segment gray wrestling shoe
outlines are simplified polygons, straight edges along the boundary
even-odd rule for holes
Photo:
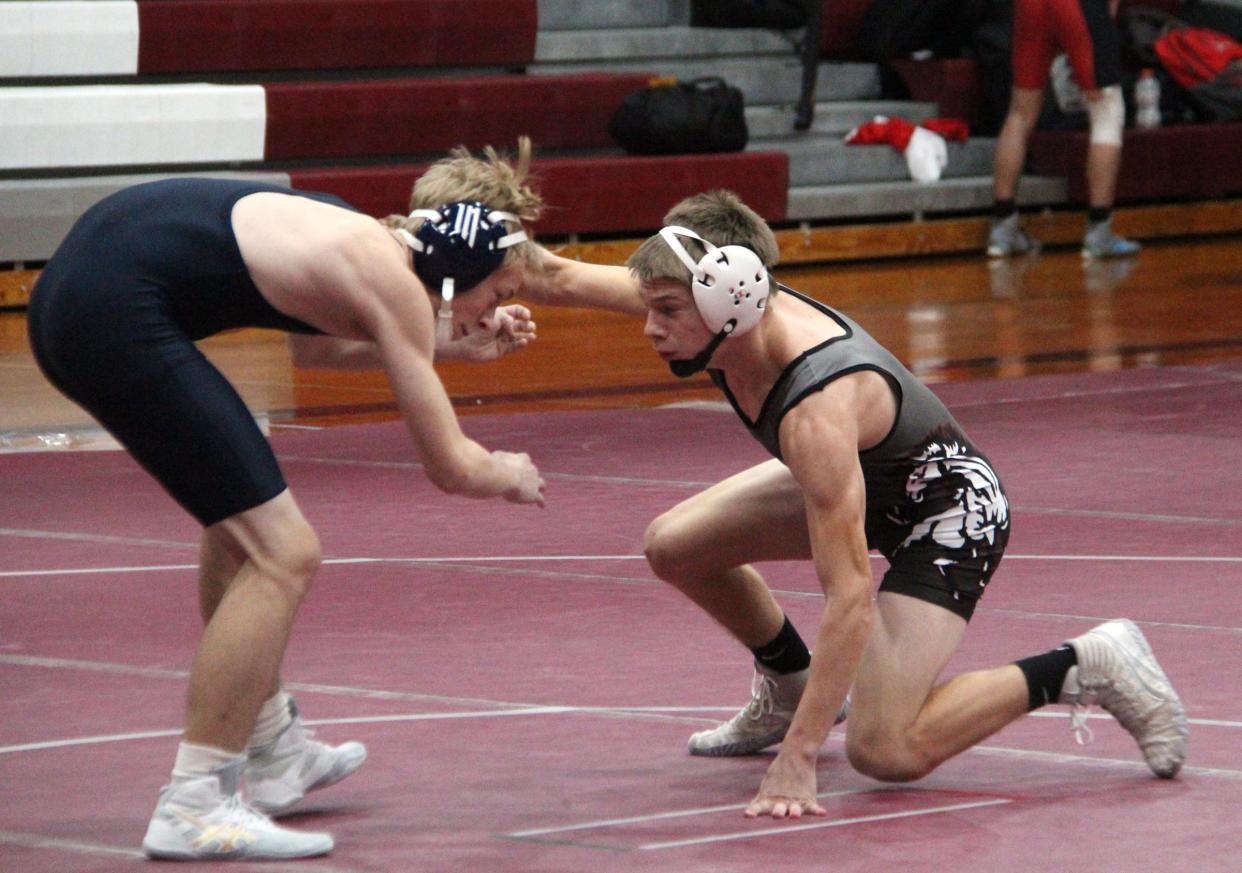
[[[1078,663],[1067,675],[1058,702],[1074,706],[1070,724],[1079,742],[1086,743],[1092,734],[1086,724],[1086,709],[1094,703],[1110,713],[1137,741],[1147,763],[1154,773],[1163,778],[1172,778],[1178,773],[1187,755],[1188,725],[1184,707],[1168,678],[1156,660],[1142,632],[1131,620],[1119,619],[1102,624],[1083,635],[1067,641],[1077,655]]]
[[[1039,251],[1040,245],[1021,228],[1018,212],[1003,219],[993,219],[990,228],[987,249],[988,257],[1010,257]]]
[[[1137,254],[1141,248],[1140,244],[1117,235],[1113,232],[1111,218],[1089,225],[1084,236],[1081,253],[1083,257],[1095,259],[1125,257]]]
[[[366,747],[358,742],[347,742],[335,747],[313,739],[313,732],[305,727],[300,718],[295,715],[293,722],[271,743],[252,752],[245,765],[244,776],[247,798],[252,806],[269,816],[278,816],[292,809],[308,793],[337,783],[358,769],[366,759]]]
[[[781,742],[786,735],[809,677],[810,668],[789,674],[777,674],[757,665],[752,684],[752,700],[730,720],[712,729],[697,732],[689,738],[688,748],[691,755],[717,757],[750,755]],[[833,724],[843,723],[848,714],[851,701],[847,698]]]
[[[325,833],[300,832],[281,828],[246,804],[238,790],[242,763],[238,761],[207,776],[165,786],[162,790],[142,844],[147,857],[174,860],[263,860],[303,858],[327,854],[334,846],[332,837]]]

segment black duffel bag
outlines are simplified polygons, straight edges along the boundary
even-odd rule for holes
[[[608,129],[613,138],[627,151],[633,154],[670,154],[741,151],[749,139],[744,114],[744,100],[741,91],[718,77],[705,77],[683,82],[674,79],[656,80],[649,86],[627,95],[610,120]]]

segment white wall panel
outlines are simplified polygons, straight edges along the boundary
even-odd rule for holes
[[[0,88],[0,170],[64,167],[99,167],[153,164],[160,165],[263,160],[266,119],[264,91],[259,85],[233,86],[197,83],[161,85],[108,85]]]
[[[138,58],[138,5],[130,0],[39,0],[32,2],[5,0],[0,5],[0,32],[4,46],[0,53],[0,77],[136,74]]]

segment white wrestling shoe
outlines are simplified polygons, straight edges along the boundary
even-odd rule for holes
[[[1147,763],[1155,774],[1164,778],[1172,778],[1178,773],[1187,755],[1188,725],[1184,707],[1168,678],[1156,660],[1142,632],[1131,620],[1119,619],[1102,624],[1083,635],[1067,641],[1077,653],[1078,665],[1068,673],[1058,702],[1073,705],[1071,725],[1080,744],[1089,741],[1091,733],[1086,724],[1086,708],[1095,703],[1107,711],[1136,739]]]
[[[362,743],[350,741],[334,747],[313,739],[313,734],[296,715],[293,721],[272,743],[251,753],[245,765],[244,778],[247,799],[252,806],[266,815],[275,817],[287,812],[311,792],[337,783],[358,769],[366,759],[366,748]]]
[[[238,791],[241,766],[239,762],[212,775],[163,787],[143,841],[143,850],[149,858],[177,860],[262,860],[303,858],[327,854],[335,846],[332,837],[325,833],[298,832],[281,828],[246,804]]]
[[[751,755],[784,740],[809,677],[810,668],[788,674],[776,674],[757,665],[752,684],[752,700],[730,720],[712,729],[697,732],[689,738],[688,746],[690,755],[718,757]],[[833,724],[843,723],[848,714],[851,701],[847,698]]]

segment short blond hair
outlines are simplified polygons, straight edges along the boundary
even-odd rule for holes
[[[409,202],[409,211],[420,209],[436,209],[444,204],[460,201],[476,201],[492,209],[513,213],[520,219],[529,236],[533,236],[528,225],[536,221],[542,212],[544,203],[534,184],[536,180],[531,173],[532,147],[531,140],[524,136],[519,138],[516,160],[508,158],[489,145],[484,147],[482,157],[475,157],[464,145],[453,149],[448,156],[436,162],[414,183]],[[391,215],[382,220],[386,226],[405,229],[413,234],[421,224],[423,219],[411,219],[406,216]],[[506,264],[514,259],[530,259],[535,248],[530,240],[514,246],[506,252]]]
[[[731,191],[722,188],[687,197],[670,209],[663,219],[665,225],[676,225],[692,230],[716,246],[739,245],[753,250],[769,270],[779,262],[779,247],[774,233],[764,220]],[[693,277],[688,269],[658,233],[646,240],[625,263],[636,278],[643,282],[670,280],[690,285]],[[696,240],[680,237],[681,241],[691,256],[697,260],[705,251]]]

